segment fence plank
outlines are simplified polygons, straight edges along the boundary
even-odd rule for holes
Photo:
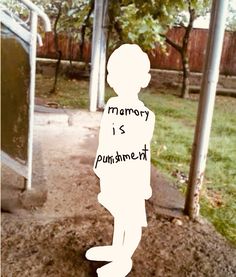
[[[208,29],[193,29],[190,36],[189,50],[190,66],[190,70],[194,72],[202,72],[205,57],[205,53],[208,34]],[[180,56],[178,52],[173,47],[167,46],[167,52],[166,54],[161,51],[159,47],[149,52],[149,56],[152,68],[172,70],[181,70],[182,68]],[[220,73],[222,74],[236,76],[236,57],[235,53],[236,49],[236,32],[225,32],[224,42],[220,68]],[[72,40],[71,54],[69,47],[69,37],[65,34],[59,34],[59,46],[62,52],[62,59],[69,60],[71,55],[73,60],[78,61],[80,55],[79,44]],[[53,41],[53,34],[46,36],[44,45],[37,50],[38,57],[47,58],[56,58],[56,54]],[[180,42],[183,35],[183,28],[173,28],[168,32],[168,36],[176,42]],[[88,41],[84,46],[83,55],[83,62],[90,62],[91,50],[91,45]]]

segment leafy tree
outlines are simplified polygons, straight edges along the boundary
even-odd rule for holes
[[[180,54],[182,62],[183,73],[182,92],[182,97],[188,97],[189,85],[189,73],[188,47],[190,34],[193,27],[193,23],[196,18],[205,14],[209,10],[210,0],[148,0],[144,1],[140,0],[119,0],[115,1],[109,0],[109,49],[111,50],[120,44],[125,42],[136,43],[146,50],[154,49],[158,45],[164,49],[167,43],[176,49]],[[93,8],[94,8],[94,0],[59,0],[34,0],[35,3],[42,6],[51,19],[54,27],[55,46],[58,57],[58,61],[56,69],[54,86],[51,92],[55,92],[57,74],[60,63],[61,52],[58,48],[58,33],[66,30],[69,37],[70,46],[73,38],[73,40],[77,40],[80,45],[80,58],[82,58],[84,41],[91,36]],[[180,43],[172,40],[167,35],[167,31],[174,26],[178,26],[182,27],[184,31]]]
[[[116,1],[109,1],[109,12],[110,24],[109,28],[110,40],[112,46],[116,46],[125,42],[128,43],[136,43],[140,45],[143,49],[148,50],[155,48],[158,43],[164,47],[164,40],[160,33],[164,32],[165,26],[161,24],[159,18],[153,16],[152,6],[149,4],[153,1],[135,1],[120,0]]]
[[[62,14],[62,12],[64,5],[62,5],[66,2],[60,1],[52,1],[50,4],[50,5],[52,9],[55,13],[55,19],[53,25],[54,40],[54,44],[57,56],[57,61],[55,69],[55,73],[53,86],[51,90],[49,92],[53,94],[56,93],[56,89],[57,85],[58,75],[61,61],[62,53],[62,52],[59,47],[58,40],[58,26],[60,18]]]
[[[54,33],[54,44],[57,57],[57,61],[55,69],[55,76],[52,89],[49,91],[52,93],[56,93],[57,82],[60,65],[62,56],[62,52],[59,47],[59,43],[58,38],[59,33],[66,33],[69,40],[70,57],[69,57],[71,66],[72,64],[72,40],[77,41],[80,45],[80,55],[79,59],[82,59],[83,53],[84,43],[86,39],[91,37],[92,22],[91,17],[94,6],[94,0],[38,0],[33,0],[34,3],[43,10],[44,10],[51,20],[53,33]],[[29,15],[23,4],[15,0],[2,0],[2,4],[6,6],[14,13],[21,17],[25,18]]]
[[[184,4],[184,8],[182,12],[177,17],[177,19],[174,24],[175,26],[179,26],[183,28],[184,32],[181,43],[178,43],[172,40],[166,35],[164,35],[167,43],[176,49],[180,53],[182,62],[183,77],[181,95],[184,98],[189,98],[189,79],[190,73],[189,64],[188,49],[190,34],[193,27],[194,20],[200,16],[202,16],[209,12],[210,0],[203,0],[199,1],[191,0],[186,0]]]
[[[196,18],[206,13],[209,9],[210,0],[149,0],[145,1],[137,0],[121,0],[113,1],[109,0],[109,5],[109,38],[110,50],[122,43],[127,42],[140,44],[146,50],[154,49],[158,45],[165,49],[165,42],[172,46],[180,53],[182,62],[183,74],[182,91],[181,96],[187,98],[189,95],[189,77],[190,73],[189,68],[188,52],[187,52],[189,41],[190,33],[193,27],[193,23]],[[72,39],[77,39],[80,44],[80,55],[82,56],[84,42],[86,34],[86,29],[89,29],[88,33],[90,34],[91,28],[91,17],[94,6],[94,0],[59,1],[53,0],[56,2],[65,3],[65,11],[61,15],[60,22],[57,28],[58,31],[66,30],[70,34],[74,34]],[[166,35],[168,30],[174,26],[180,26],[184,29],[184,33],[180,43],[173,41]],[[52,11],[50,6],[53,1],[50,3],[46,0],[50,8],[48,11]]]
[[[193,23],[196,18],[205,14],[209,11],[210,0],[177,0],[149,0],[145,1],[137,0],[118,0],[115,4],[113,0],[110,11],[112,27],[116,32],[121,43],[123,41],[137,43],[145,49],[153,49],[158,44],[164,49],[164,42],[165,42],[172,46],[180,53],[182,62],[183,74],[182,91],[181,96],[185,98],[189,97],[189,77],[190,73],[189,69],[188,48],[190,34],[193,27]],[[181,43],[176,42],[167,37],[167,31],[174,26],[179,26],[183,28],[184,32]]]
[[[86,35],[86,30],[87,28],[91,29],[90,17],[92,13],[94,4],[94,0],[68,0],[70,1],[62,0],[54,0],[50,1],[46,0],[35,0],[35,3],[39,5],[49,16],[53,25],[54,41],[55,48],[57,55],[57,62],[55,70],[55,76],[53,86],[50,92],[52,93],[56,93],[57,84],[58,76],[62,54],[61,49],[59,49],[58,36],[59,33],[66,33],[69,40],[70,63],[72,66],[72,41],[77,41],[80,45],[80,57],[82,60],[83,53],[84,43]],[[90,35],[91,31],[88,31],[89,35]]]
[[[24,17],[25,18],[28,14],[27,10],[24,5],[20,2],[18,2],[15,0],[1,0],[0,6],[2,6],[6,7],[13,13],[20,17]]]

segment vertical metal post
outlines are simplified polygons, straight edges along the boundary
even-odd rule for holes
[[[108,23],[108,0],[104,0],[103,12],[102,23],[101,37],[100,56],[100,64],[98,86],[98,108],[104,108],[105,104],[105,90],[106,70],[106,61],[107,43],[108,31],[107,27]]]
[[[89,90],[90,98],[90,108],[89,106],[90,111],[96,111],[97,107],[103,108],[105,103],[104,99],[105,97],[105,86],[106,64],[106,59],[107,37],[107,18],[108,4],[108,0],[95,0],[94,18],[93,27],[92,52],[91,72],[90,79],[90,86]]]
[[[33,138],[34,116],[34,112],[35,90],[35,84],[36,62],[36,57],[37,35],[37,25],[38,17],[36,12],[35,11],[31,11],[31,24],[30,29],[31,33],[30,46],[30,78],[29,99],[29,124],[28,145],[28,169],[27,176],[26,189],[31,189],[32,183],[32,170],[33,150]]]
[[[185,207],[185,213],[189,215],[193,219],[199,215],[199,195],[204,175],[205,168],[212,121],[217,84],[219,75],[219,67],[223,43],[226,16],[228,0],[213,0],[209,33],[206,56],[206,60],[203,74],[203,78],[201,86],[200,96],[198,110],[197,121],[194,140],[190,170],[189,181],[186,198]]]
[[[93,27],[92,48],[92,59],[91,64],[90,85],[89,89],[90,101],[90,105],[89,110],[93,112],[97,110],[98,96],[99,73],[100,57],[101,38],[102,28],[103,6],[104,1],[105,0],[95,0],[94,15]]]

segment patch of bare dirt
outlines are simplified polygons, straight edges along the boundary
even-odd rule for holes
[[[33,190],[29,192],[22,192],[23,184],[22,178],[3,166],[2,173],[2,277],[17,276],[37,277],[45,276],[66,277],[72,276],[85,277],[96,276],[96,269],[104,264],[100,262],[91,262],[85,259],[85,251],[92,246],[110,244],[112,239],[113,226],[113,218],[97,201],[97,195],[99,191],[99,182],[92,169],[93,162],[97,145],[97,136],[101,114],[90,114],[85,111],[64,116],[69,118],[57,120],[46,114],[37,114],[34,136],[34,164],[33,169],[34,175]],[[127,276],[136,277],[154,276],[165,277],[199,277],[203,276],[216,277],[230,277],[236,276],[236,249],[217,233],[213,227],[204,220],[197,222],[191,222],[182,213],[184,201],[182,195],[153,168],[152,177],[153,196],[147,203],[148,227],[144,228],[142,240],[133,257],[134,264],[131,273]]]

